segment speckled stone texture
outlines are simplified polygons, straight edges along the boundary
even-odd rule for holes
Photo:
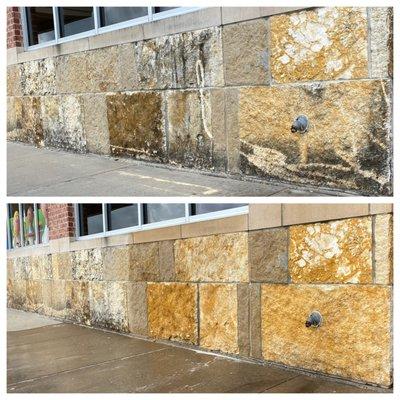
[[[193,284],[177,283],[149,283],[147,287],[148,317],[148,323],[149,335],[156,338],[187,342],[197,344],[198,339],[197,328],[197,286]]]
[[[271,285],[263,284],[262,289],[262,336],[263,356],[267,360],[366,382],[387,386],[391,385],[391,319],[390,315],[391,291],[389,287],[365,285],[309,285]],[[319,311],[324,319],[321,328],[306,328],[305,323],[310,313],[315,310]]]
[[[368,77],[368,62],[367,13],[365,8],[356,8],[337,7],[333,8],[320,8],[270,17],[271,47],[271,72],[273,80],[280,83],[313,80],[351,79]]]
[[[280,228],[276,229],[272,229],[255,231],[249,232],[248,240],[249,242],[249,257],[250,281],[255,282],[263,282],[286,283],[288,280],[288,230],[285,228]]]
[[[238,342],[238,319],[237,286],[234,284],[201,284],[199,288],[200,296],[200,346],[211,349],[231,353],[239,353]]]
[[[243,173],[273,178],[300,184],[310,184],[347,190],[355,190],[370,194],[388,195],[392,192],[391,183],[391,87],[388,81],[371,80],[334,83],[322,83],[294,86],[245,88],[240,90],[239,111],[239,135],[241,143],[241,169]],[[290,132],[293,121],[300,115],[307,115],[309,122],[308,131],[304,134]]]
[[[81,281],[66,281],[67,317],[72,320],[82,324],[91,325],[90,316],[89,289],[89,283]]]
[[[371,217],[348,219],[315,224],[293,226],[289,227],[290,244],[289,249],[289,269],[291,282],[298,283],[372,283],[372,221]]]
[[[22,96],[21,76],[22,72],[21,71],[21,65],[19,64],[15,64],[7,67],[7,96]]]
[[[55,253],[51,255],[51,261],[53,277],[54,280],[68,280],[72,279],[72,260],[71,253],[67,252],[63,253]]]
[[[269,83],[269,76],[268,71],[269,67],[268,52],[268,23],[266,19],[257,19],[223,26],[223,47],[224,59],[225,81],[225,85],[240,85],[263,84]]]
[[[84,250],[80,250],[72,253],[72,276],[74,280],[93,281],[102,281],[104,278],[103,250],[100,248],[93,248],[95,249]]]
[[[56,93],[55,72],[55,64],[56,62],[54,58],[48,58],[41,60],[37,60],[26,62],[21,65],[21,81],[22,93],[25,95],[33,95],[37,96],[44,95],[51,95]]]
[[[28,311],[34,312],[38,312],[38,313],[42,312],[43,305],[42,284],[40,280],[26,280],[26,307]]]
[[[374,231],[375,249],[374,255],[375,259],[375,283],[380,284],[391,284],[393,279],[393,218],[391,214],[375,215]]]
[[[154,92],[140,92],[136,93],[113,94],[106,96],[108,125],[110,138],[111,152],[114,154],[127,154],[147,159],[161,159],[164,151],[164,125],[162,113],[162,98],[160,93]]]
[[[198,281],[248,282],[249,278],[248,267],[248,236],[247,232],[239,232],[241,233],[223,234],[177,240],[175,242],[175,268],[177,280],[182,281]]]
[[[108,247],[103,249],[103,260],[104,280],[119,281],[125,281],[129,280],[130,268],[130,250],[129,246],[116,246],[114,247]]]
[[[128,328],[129,332],[146,336],[148,336],[147,306],[147,282],[126,282],[127,294],[127,306]]]

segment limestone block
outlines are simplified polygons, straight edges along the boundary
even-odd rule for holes
[[[180,281],[199,281],[203,282],[212,281],[237,282],[248,282],[249,278],[248,265],[248,236],[247,232],[238,232],[240,233],[222,234],[184,239],[176,240],[174,245],[176,278]]]
[[[43,314],[51,316],[53,315],[52,306],[52,281],[50,280],[42,280],[42,291],[43,307],[42,312],[43,310]]]
[[[29,261],[29,257],[19,257],[14,259],[14,276],[15,280],[23,280],[28,279],[28,271],[29,267],[28,265]]]
[[[160,93],[154,92],[139,92],[135,93],[114,94],[106,96],[109,137],[112,154],[128,154],[143,158],[158,159],[162,158],[164,150],[164,125],[162,111],[162,97]]]
[[[11,280],[15,278],[14,271],[14,259],[8,258],[7,259],[7,279],[11,279]]]
[[[360,218],[347,219],[307,225],[290,226],[289,231],[290,242],[289,247],[289,270],[292,283],[372,283],[372,224],[371,217]]]
[[[113,247],[108,247],[103,250],[104,280],[119,281],[126,281],[129,279],[130,269],[130,250],[128,246],[117,246]]]
[[[26,309],[33,312],[41,312],[43,307],[42,283],[40,280],[39,280],[26,280]]]
[[[200,296],[200,346],[229,353],[238,353],[238,325],[237,286],[234,284],[201,284],[199,288]]]
[[[286,228],[279,228],[273,229],[253,231],[249,233],[249,257],[250,281],[261,282],[287,283],[288,279],[288,233]]]
[[[223,27],[222,35],[223,41],[224,62],[225,74],[225,81],[226,85],[250,85],[265,84],[269,83],[268,46],[267,19],[258,19],[224,26]]]
[[[84,124],[83,101],[81,96],[75,95],[64,95],[60,96],[48,96],[42,97],[41,109],[44,134],[44,141],[46,146],[70,150],[77,152],[86,152],[86,140],[84,132]]]
[[[93,281],[100,281],[104,279],[104,269],[102,249],[100,248],[96,248],[92,249],[87,249],[74,252],[72,256],[72,276],[74,280]]]
[[[7,66],[7,96],[21,96],[22,94],[21,79],[21,64],[12,64],[14,65]]]
[[[128,328],[129,332],[146,336],[148,335],[147,312],[147,286],[146,282],[137,282],[133,283],[129,282],[126,284],[127,290],[127,308]]]
[[[158,242],[159,246],[159,252],[160,272],[160,276],[162,281],[175,281],[175,271],[174,248],[174,240],[165,240]]]
[[[88,92],[91,84],[87,59],[87,52],[79,52],[71,54],[57,57],[56,64],[56,90],[58,94],[69,93],[84,93]]]
[[[72,254],[68,252],[64,253],[55,253],[51,255],[52,272],[54,280],[72,280]]]
[[[129,280],[134,281],[157,281],[161,280],[160,277],[159,252],[159,247],[157,242],[150,243],[136,244],[130,246],[130,269]]]
[[[21,64],[21,81],[22,93],[25,95],[32,95],[36,96],[56,94],[56,77],[55,58],[45,58],[47,59],[29,61]]]
[[[52,280],[51,283],[51,316],[59,318],[65,318],[68,316],[67,301],[66,280]]]
[[[271,72],[273,80],[279,83],[312,80],[352,79],[368,77],[368,62],[367,13],[365,8],[333,7],[320,8],[270,17],[271,47]]]
[[[90,314],[89,291],[89,283],[82,281],[66,281],[66,298],[67,314],[68,318],[76,322],[85,324],[90,326]]]
[[[358,191],[365,193],[387,195],[391,193],[391,91],[389,82],[385,81],[359,81],[291,86],[244,88],[240,90],[239,121],[239,132],[241,143],[241,168],[243,173],[274,178],[300,184],[311,184]],[[300,115],[307,115],[309,122],[308,131],[304,134],[291,132],[292,122]]]
[[[198,340],[197,331],[197,288],[195,284],[175,283],[149,283],[147,287],[148,317],[148,323],[149,335],[156,338],[187,342],[197,344]]]
[[[26,280],[18,279],[10,280],[8,288],[9,300],[11,307],[17,309],[26,309],[27,300],[26,291]]]
[[[375,261],[375,283],[382,284],[392,284],[393,268],[393,218],[391,214],[380,214],[375,217],[374,232],[374,243],[375,249],[374,253]]]
[[[337,375],[350,379],[384,385],[391,385],[391,316],[390,312],[391,292],[389,287],[366,285],[272,285],[264,284],[262,288],[262,336],[263,356],[267,360],[330,374]],[[320,328],[305,328],[305,323],[310,313],[315,310],[319,311],[324,319]]]

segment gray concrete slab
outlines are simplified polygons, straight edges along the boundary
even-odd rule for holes
[[[27,330],[45,326],[60,324],[61,322],[49,317],[33,313],[29,313],[21,310],[7,309],[7,331],[25,331]]]
[[[335,392],[346,393],[376,391],[372,389],[311,375],[306,375],[294,370],[230,358],[173,345],[135,338],[111,332],[65,323],[24,330],[8,331],[7,376],[8,393],[127,393],[131,392],[152,393],[179,393],[209,393],[228,392],[233,393],[262,392]],[[19,317],[16,313],[10,313],[8,318]],[[25,313],[28,321],[33,317]]]
[[[43,148],[39,149],[26,144],[11,142],[7,143],[7,195],[12,196],[169,196],[344,196],[351,194],[338,191],[303,187],[257,180],[245,177],[232,178],[222,174],[212,174],[164,165],[147,163],[131,159],[122,158],[116,159],[109,157],[90,154],[78,154],[52,149]]]

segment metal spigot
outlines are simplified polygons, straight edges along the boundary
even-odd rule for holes
[[[317,311],[313,311],[309,316],[305,323],[305,325],[307,328],[312,327],[318,328],[319,327],[322,325],[322,315]]]
[[[299,115],[294,121],[291,127],[291,132],[293,133],[297,132],[302,133],[306,133],[308,129],[309,125],[309,123],[308,118],[304,115]]]

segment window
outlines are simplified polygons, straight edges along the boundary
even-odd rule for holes
[[[80,235],[82,236],[95,234],[103,232],[103,209],[102,204],[79,204],[79,223]]]
[[[148,15],[148,7],[100,7],[100,19],[102,27],[115,24],[134,19],[141,17],[144,17]]]
[[[108,230],[114,230],[121,229],[133,226],[137,226],[139,222],[139,215],[138,204],[107,204],[107,212]]]
[[[17,248],[22,246],[22,236],[21,227],[20,212],[20,208],[18,204],[10,204],[8,208],[8,219],[9,223],[8,230],[9,234],[7,235],[10,237],[9,242],[12,248]]]
[[[148,204],[144,205],[144,223],[146,224],[158,222],[168,220],[185,217],[185,204],[179,203],[181,204]]]
[[[94,22],[93,7],[59,7],[58,9],[60,29],[60,36],[64,37],[76,34],[94,29]]]
[[[23,216],[23,224],[22,228],[23,232],[23,240],[24,246],[31,246],[37,244],[37,240],[36,229],[37,225],[34,216],[34,204],[22,204]]]
[[[31,46],[54,40],[55,38],[54,26],[53,11],[52,7],[26,7],[26,16],[27,32],[26,32],[29,45]]]
[[[233,208],[245,206],[248,204],[214,204],[200,203],[198,204],[192,204],[191,207],[191,215],[196,215],[213,212],[220,211]]]

